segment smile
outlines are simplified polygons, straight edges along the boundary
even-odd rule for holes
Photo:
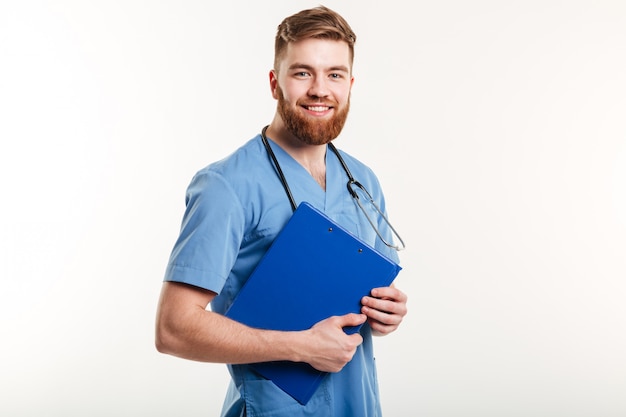
[[[306,109],[310,111],[317,112],[323,112],[327,111],[331,109],[331,107],[325,106],[305,106]]]

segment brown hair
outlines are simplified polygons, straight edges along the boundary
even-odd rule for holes
[[[274,68],[278,68],[278,62],[284,54],[289,43],[309,38],[325,39],[341,41],[345,41],[348,44],[350,53],[350,63],[352,64],[354,56],[354,45],[356,41],[356,36],[345,19],[337,13],[323,5],[318,7],[301,11],[284,19],[278,27],[275,42],[275,47]]]

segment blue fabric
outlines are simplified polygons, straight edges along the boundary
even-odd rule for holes
[[[174,247],[166,271],[165,280],[185,283],[213,291],[218,294],[211,303],[211,310],[222,314],[226,311],[254,268],[291,215],[292,211],[289,201],[259,135],[252,139],[228,157],[201,170],[194,176],[187,190],[185,212],[179,237]],[[341,372],[328,375],[306,407],[301,405],[274,385],[254,372],[246,365],[228,365],[232,380],[224,404],[222,416],[241,416],[245,405],[247,416],[295,417],[300,416],[381,416],[370,326],[364,325],[361,331],[364,341],[351,361]],[[333,152],[328,150],[326,156],[326,192],[322,189],[307,171],[281,148],[269,140],[289,184],[296,203],[306,201],[398,263],[397,253],[383,245],[346,189],[347,176]],[[385,204],[378,180],[370,169],[349,155],[342,152],[345,161],[355,178],[365,186],[384,212]],[[370,218],[379,218],[373,210]],[[382,228],[384,234],[389,235],[389,231]]]

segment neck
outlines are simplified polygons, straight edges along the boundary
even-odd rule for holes
[[[326,188],[326,169],[325,160],[327,145],[309,145],[304,143],[294,136],[286,129],[281,120],[275,118],[266,131],[266,136],[271,139],[300,164],[303,168],[307,170],[320,186],[325,190]]]

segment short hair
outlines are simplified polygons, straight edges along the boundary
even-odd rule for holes
[[[324,6],[319,6],[314,8],[301,11],[284,19],[278,27],[275,42],[274,68],[277,70],[278,62],[284,55],[289,43],[291,43],[310,38],[344,41],[348,44],[350,55],[350,64],[352,65],[354,57],[354,45],[356,41],[356,35],[343,17],[334,11]]]

